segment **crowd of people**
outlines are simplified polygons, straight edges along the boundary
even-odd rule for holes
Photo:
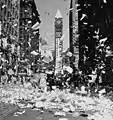
[[[76,69],[78,70],[73,70],[72,68],[68,66],[64,66],[61,73],[55,74],[54,69],[54,67],[52,70],[52,67],[48,69],[46,68],[44,71],[42,68],[41,72],[37,66],[34,71],[32,64],[24,65],[20,67],[18,64],[18,67],[15,63],[15,65],[10,65],[10,62],[7,60],[2,60],[1,58],[0,65],[0,83],[3,84],[3,85],[12,83],[15,84],[19,83],[20,84],[31,83],[34,88],[41,88],[43,89],[47,87],[47,85],[50,89],[50,90],[54,89],[51,87],[56,86],[61,89],[68,88],[74,88],[79,87],[79,88],[83,85],[87,87],[91,86],[90,87],[90,88],[98,84],[102,83],[102,77],[105,73],[102,73],[103,72],[105,72],[100,69],[98,69],[97,71],[97,66],[94,70],[91,68],[90,68],[86,70],[82,70]],[[102,71],[100,72],[98,70]]]
[[[69,85],[66,82],[67,80],[69,84],[71,83],[69,83],[71,76],[72,78],[72,73],[71,75],[68,71],[64,71],[64,74],[59,74],[55,76],[55,75],[54,71],[49,69],[48,71],[47,69],[39,71],[38,68],[36,71],[35,69],[36,72],[33,70],[31,65],[23,66],[22,67],[21,73],[16,70],[18,69],[16,65],[13,67],[10,65],[9,64],[7,60],[6,62],[2,62],[1,66],[0,67],[0,77],[1,75],[0,79],[0,83],[3,85],[12,83],[14,84],[21,83],[19,84],[29,83],[27,82],[31,83],[34,88],[39,87],[43,88],[47,86],[49,86],[51,90],[53,85],[54,87],[55,85],[61,88],[66,87]]]

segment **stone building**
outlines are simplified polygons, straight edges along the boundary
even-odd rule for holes
[[[73,54],[73,59],[74,57],[73,62],[71,58],[70,62],[71,66],[74,70],[74,68],[78,68],[79,64],[79,48],[78,33],[78,11],[77,10],[78,0],[72,0],[70,1],[70,5],[69,20],[69,34],[70,48],[70,52],[74,53]]]
[[[29,59],[29,62],[31,59],[30,52],[34,50],[37,50],[38,52],[39,46],[38,40],[39,38],[39,27],[38,27],[40,23],[39,13],[36,7],[35,1],[33,0],[0,0],[0,12],[1,30],[1,37],[0,35],[1,42],[0,49],[3,53],[3,57],[9,61],[10,63],[10,65],[20,64],[21,59],[22,60]]]
[[[76,53],[76,49],[74,52],[74,47],[76,48],[76,43],[74,45],[74,42],[76,42],[76,38],[77,36],[79,39],[79,63],[79,68],[85,72],[86,72],[90,69],[89,68],[93,69],[97,66],[101,64],[102,62],[105,64],[104,68],[106,75],[105,75],[107,83],[108,81],[112,81],[113,72],[111,71],[113,70],[111,60],[112,62],[112,55],[108,57],[106,57],[106,53],[107,47],[111,49],[109,51],[113,52],[113,13],[112,0],[71,0],[70,11],[70,17],[69,15],[70,22],[69,27],[70,25],[70,51],[75,54]],[[75,40],[73,41],[73,32],[74,28],[73,23],[78,17],[78,22],[76,20],[76,23],[78,23],[78,30],[79,37],[76,35],[78,34],[74,33],[75,36],[74,37]],[[104,42],[100,49],[101,52],[100,53],[97,51],[97,47],[102,40],[105,39],[106,37],[106,42]],[[78,16],[77,14],[78,11]]]

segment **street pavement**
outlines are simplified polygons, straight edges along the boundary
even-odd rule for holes
[[[1,88],[0,109],[0,120],[2,119],[3,120],[93,120],[101,120],[99,119],[106,120],[113,120],[113,113],[112,115],[113,107],[113,102],[103,96],[95,97],[90,97],[86,96],[78,95],[75,93],[71,93],[64,91],[60,91],[57,89],[53,91],[45,93],[40,92],[37,90],[34,91],[34,90],[26,88],[22,88],[18,86],[14,86],[16,87],[5,89]],[[21,112],[25,111],[24,112],[24,113]]]
[[[60,120],[62,118],[62,119],[63,120],[66,120],[66,119],[63,119],[64,118],[68,118],[67,119],[68,120],[88,120],[87,117],[84,117],[79,115],[75,117],[76,116],[72,116],[72,113],[68,114],[70,113],[66,113],[66,116],[57,116],[59,115],[55,116],[54,114],[55,113],[47,110],[39,109],[25,108],[21,108],[15,105],[13,105],[1,102],[0,105],[0,120]],[[19,111],[20,112],[24,111],[25,109],[25,113],[21,114],[16,114],[17,115],[19,116],[15,116],[15,112],[16,113]]]
[[[54,114],[48,113],[50,112],[44,111],[43,113],[38,111],[34,111],[29,109],[26,109],[26,112],[24,114],[17,116],[13,116],[13,114],[9,114],[8,116],[4,117],[4,119],[2,120],[58,120],[62,118],[67,118],[67,120],[89,120],[85,117],[77,116],[79,117],[74,117],[70,114],[67,114],[65,117],[61,116],[63,117],[57,116],[55,118]]]

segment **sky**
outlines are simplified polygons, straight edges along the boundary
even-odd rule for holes
[[[67,29],[68,29],[69,23],[68,25],[69,21],[68,22],[69,18],[69,10],[70,0],[35,0],[36,5],[40,15],[41,22],[40,31],[40,35],[44,38],[46,38],[49,46],[53,46],[54,44],[54,26],[55,16],[57,12],[58,8],[59,9],[63,18],[63,33],[66,34],[64,38],[63,41],[65,42],[63,43],[64,49],[67,49],[69,45],[69,32],[68,32],[66,33]]]

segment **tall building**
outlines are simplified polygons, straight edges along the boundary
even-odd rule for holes
[[[20,10],[19,5],[19,1],[3,0],[1,0],[0,3],[0,13],[1,29],[1,35],[0,37],[1,41],[1,45],[0,49],[3,54],[2,53],[2,57],[6,60],[10,61],[11,64],[13,60],[13,62],[15,61],[16,63],[16,58],[15,58],[17,54],[17,49],[19,38],[18,39],[19,33],[19,8]],[[10,45],[12,44],[13,46]]]
[[[34,50],[38,50],[39,44],[38,45],[39,31],[39,27],[38,27],[41,21],[40,20],[38,11],[34,0],[1,0],[0,3],[0,12],[1,30],[1,42],[2,40],[1,47],[2,51],[6,52],[7,54],[4,55],[4,57],[11,61],[11,64],[16,62],[16,64],[19,64],[19,61],[23,60],[27,58],[27,59],[32,60],[29,58],[33,56],[30,56],[30,52]],[[10,57],[10,58],[8,57],[9,55]]]
[[[58,10],[55,17],[55,69],[56,71],[60,71],[60,70],[62,67],[62,61],[60,60],[62,51],[63,51],[63,41],[61,37],[62,37],[63,31],[63,21],[62,16],[59,10]]]
[[[70,52],[72,52],[74,56],[74,61],[72,61],[74,62],[70,61],[71,65],[71,67],[78,68],[79,64],[79,48],[78,33],[78,17],[77,6],[78,0],[71,0],[70,2],[70,6],[69,21],[69,34],[70,48]]]
[[[36,29],[34,32],[33,29],[31,29],[34,24],[37,23],[39,24],[40,23],[39,14],[35,4],[34,0],[28,0],[24,1],[26,0],[22,1],[22,0],[20,2],[20,31],[19,33],[20,37],[19,41],[20,39],[20,44],[21,48],[20,46],[21,52],[21,58],[24,57],[24,58],[29,57],[30,52],[33,50],[37,50],[39,46],[38,47],[39,43],[38,45],[39,32],[39,29]],[[22,53],[25,53],[25,55],[22,55]]]

